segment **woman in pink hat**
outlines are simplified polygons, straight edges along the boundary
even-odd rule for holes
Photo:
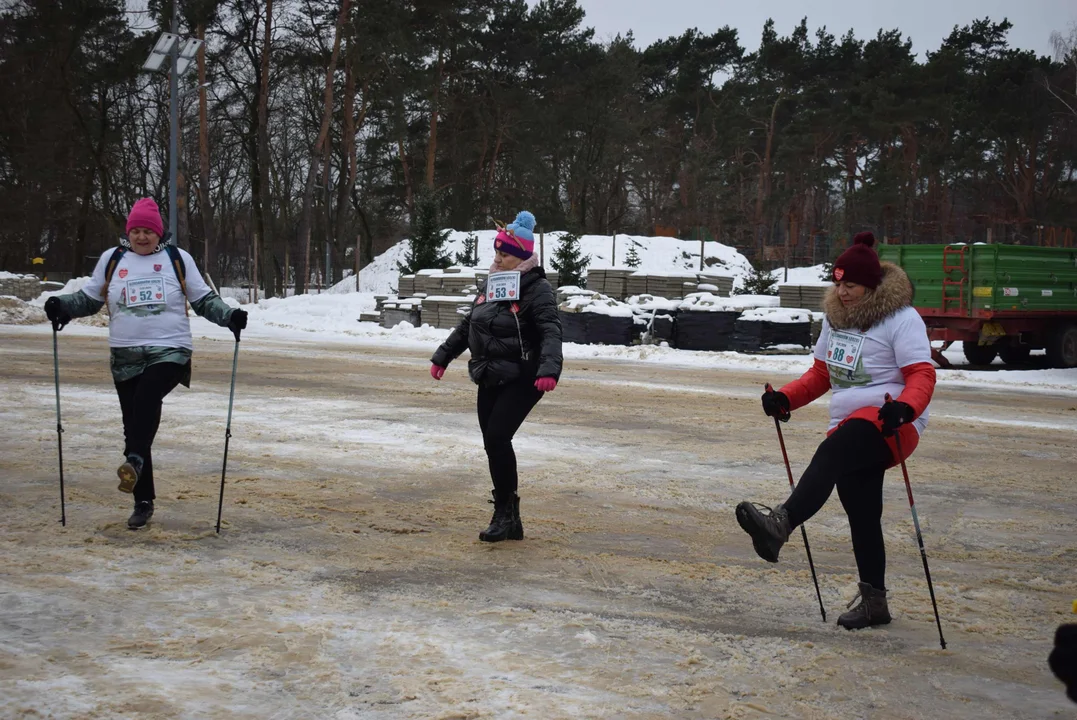
[[[515,222],[499,232],[495,240],[495,259],[486,286],[479,290],[474,305],[432,357],[431,375],[437,380],[441,380],[447,366],[466,349],[470,349],[469,376],[478,386],[478,417],[493,483],[494,512],[489,526],[478,535],[483,542],[523,539],[523,529],[519,508],[517,464],[512,442],[515,433],[544,394],[555,389],[562,370],[561,327],[554,292],[533,252],[535,219],[530,212],[522,211]]]
[[[777,391],[769,390],[762,398],[764,413],[786,422],[794,411],[831,392],[829,430],[790,498],[773,508],[742,501],[736,508],[737,521],[752,538],[755,551],[766,561],[775,562],[791,531],[818,513],[835,488],[849,520],[854,554],[859,573],[859,605],[839,617],[838,624],[850,630],[889,623],[891,619],[886,599],[885,552],[881,525],[883,474],[913,453],[928,422],[928,410],[936,379],[925,323],[911,304],[914,290],[905,272],[895,264],[881,262],[873,248],[875,237],[867,232],[856,235],[853,245],[836,260],[833,273],[834,286],[826,293],[824,325],[816,347],[814,366],[799,379]],[[897,400],[884,404],[886,394]],[[897,434],[903,455],[898,454]]]
[[[190,253],[169,244],[157,204],[147,197],[135,203],[126,221],[126,236],[119,247],[102,254],[88,283],[78,292],[47,299],[45,313],[58,331],[74,318],[92,315],[107,305],[109,313],[110,364],[121,407],[125,440],[125,461],[118,469],[120,491],[134,494],[134,511],[128,521],[128,528],[143,528],[153,515],[155,492],[151,447],[159,426],[163,399],[179,384],[190,385],[193,344],[187,312],[188,300],[196,313],[221,326],[230,328],[238,341],[247,320],[247,312],[229,307],[206,285]]]

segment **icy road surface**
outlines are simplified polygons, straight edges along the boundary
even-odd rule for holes
[[[64,333],[60,342],[68,525],[60,527],[50,334],[5,327],[0,335],[0,717],[139,718],[1073,718],[1075,710],[1045,665],[1054,632],[1077,596],[1077,396],[942,385],[928,434],[909,465],[950,650],[940,650],[900,471],[889,473],[884,518],[894,621],[887,629],[848,633],[833,624],[856,589],[847,525],[836,498],[807,526],[829,619],[822,624],[798,533],[773,567],[756,558],[732,511],[740,499],[779,502],[787,485],[772,425],[757,409],[760,385],[790,376],[606,360],[569,360],[561,387],[542,401],[517,438],[526,541],[489,546],[476,540],[489,518],[487,469],[462,361],[438,385],[428,377],[427,351],[253,338],[243,342],[221,536],[214,534],[232,347],[223,334],[197,339],[193,389],[178,388],[167,400],[154,455],[159,496],[154,520],[144,532],[126,530],[130,498],[115,489],[123,441],[104,337]],[[795,470],[804,468],[825,427],[825,403],[800,412],[784,429]]]

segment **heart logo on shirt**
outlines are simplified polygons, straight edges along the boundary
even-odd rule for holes
[[[131,301],[137,301],[137,295],[132,295],[130,298]]]
[[[508,294],[510,298],[515,296],[515,292],[514,290],[510,290]]]
[[[827,353],[827,357],[829,358],[832,357],[833,354],[832,351],[828,351]]]
[[[154,264],[153,268],[155,272],[160,272],[162,268],[162,264]]]
[[[128,274],[128,270],[126,269],[121,269],[118,274],[121,279],[126,278]]]
[[[161,293],[157,293],[156,295],[156,299],[160,300],[162,298],[162,294]]]
[[[835,280],[840,281],[844,275],[844,268],[835,268],[833,273]]]

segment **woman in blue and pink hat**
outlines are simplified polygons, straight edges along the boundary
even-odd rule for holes
[[[523,210],[514,222],[498,232],[494,242],[495,258],[487,284],[481,288],[471,309],[432,357],[431,375],[437,380],[441,379],[447,366],[466,349],[470,349],[469,376],[478,386],[478,417],[493,482],[494,514],[489,526],[478,537],[485,542],[523,539],[523,529],[519,508],[517,463],[512,443],[513,436],[544,394],[555,389],[562,370],[561,329],[554,292],[533,252],[535,216]]]

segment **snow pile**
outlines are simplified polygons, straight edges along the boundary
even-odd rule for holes
[[[812,319],[812,313],[806,310],[775,307],[762,307],[745,310],[739,319],[745,321],[789,324],[796,323],[810,323]]]
[[[698,292],[687,295],[677,306],[681,311],[706,312],[733,312],[765,307],[777,308],[780,304],[780,298],[773,296],[751,295],[738,295],[730,297],[721,297],[708,292]]]
[[[31,325],[47,322],[47,317],[41,308],[12,296],[0,296],[0,324],[21,325]]]
[[[375,311],[375,301],[372,293],[353,293],[339,294],[326,293],[314,295],[305,294],[288,298],[278,298],[264,299],[255,304],[243,305],[250,315],[249,325],[261,324],[272,327],[292,329],[309,332],[346,333],[357,329],[359,313]]]
[[[48,291],[43,293],[37,298],[31,301],[32,304],[39,307],[43,307],[45,303],[50,297],[75,293],[82,289],[91,279],[88,275],[83,277],[75,278],[67,282],[62,289],[55,291]]]
[[[634,313],[631,306],[595,292],[588,294],[574,294],[558,306],[561,311],[572,313],[590,313],[599,314],[611,317],[632,317]]]
[[[18,280],[29,279],[38,280],[37,276],[32,274],[21,274],[4,271],[0,271],[0,280]]]
[[[641,264],[633,270],[651,274],[676,274],[695,273],[699,271],[701,242],[665,237],[635,236],[620,234],[616,237],[616,258],[621,263],[613,264],[614,238],[607,235],[584,235],[579,238],[582,253],[592,258],[589,267],[594,269],[625,268],[623,262],[630,248],[635,248]],[[386,295],[396,289],[400,273],[399,264],[403,261],[409,246],[408,240],[403,240],[380,255],[360,272],[360,291]],[[703,245],[704,273],[732,276],[737,287],[752,270],[750,262],[736,249],[717,242],[708,242]],[[447,254],[454,258],[463,252],[466,238],[472,234],[477,238],[478,262],[471,270],[486,271],[492,265],[494,256],[493,243],[497,231],[484,230],[474,232],[450,231],[444,247]],[[549,272],[554,271],[550,262],[560,245],[564,232],[545,232],[543,243],[536,236],[536,252],[542,251],[543,266]]]
[[[626,299],[625,303],[630,306],[640,311],[667,311],[672,312],[678,309],[682,301],[679,299],[672,300],[647,294],[632,296]]]
[[[791,268],[788,269],[788,277],[786,281],[786,268],[780,268],[772,271],[770,276],[780,285],[831,286],[831,282],[822,279],[825,266],[820,264],[815,266]]]

